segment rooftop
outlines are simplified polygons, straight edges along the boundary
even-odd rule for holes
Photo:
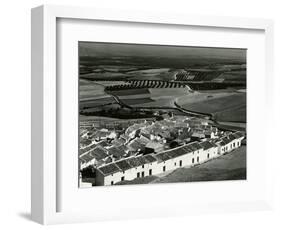
[[[155,155],[155,156],[158,160],[160,162],[166,161],[172,158],[172,156],[167,152],[162,152],[160,153]]]
[[[137,167],[146,163],[147,163],[144,157],[142,156],[137,156],[139,157],[135,157],[127,158],[126,161],[133,167]]]
[[[86,163],[94,159],[95,157],[88,153],[89,154],[86,154],[82,156],[80,156],[80,160],[84,163]]]
[[[211,142],[207,141],[203,141],[205,142],[201,142],[200,144],[203,148],[203,150],[206,150],[214,147],[214,146]]]
[[[145,155],[144,157],[147,162],[151,163],[157,161],[157,159],[153,156],[150,154],[149,155]]]
[[[163,146],[164,145],[158,142],[152,141],[154,142],[151,142],[147,143],[145,147],[148,148],[153,149],[162,148]]]
[[[237,131],[239,132],[235,132],[233,135],[237,138],[240,138],[245,136],[245,134],[242,134],[244,133]]]
[[[116,165],[123,171],[125,171],[133,167],[128,163],[126,159],[123,159],[123,160],[115,162]]]
[[[96,147],[96,145],[94,144],[91,145],[81,149],[79,149],[79,154],[80,156],[84,154],[92,149]]]
[[[108,154],[118,158],[118,157],[122,157],[126,152],[126,148],[127,150],[126,146],[122,145],[118,146],[114,146],[108,149]]]
[[[99,171],[106,176],[107,175],[115,173],[121,171],[119,167],[114,163],[111,163],[109,164],[98,168]]]
[[[89,153],[97,160],[101,160],[107,157],[108,156],[107,152],[106,148],[105,150],[102,146],[98,146],[96,147],[92,150]]]

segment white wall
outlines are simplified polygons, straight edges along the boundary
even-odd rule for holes
[[[281,56],[281,18],[279,1],[265,0],[260,1],[234,0],[227,1],[223,0],[198,0],[194,1],[182,0],[165,1],[161,0],[143,0],[139,1],[121,0],[102,1],[94,0],[48,0],[44,1],[32,0],[10,0],[1,2],[1,27],[0,45],[1,55],[1,82],[0,86],[1,110],[1,169],[0,212],[1,220],[0,225],[2,229],[41,229],[42,227],[28,220],[30,204],[30,8],[43,3],[48,3],[108,7],[123,9],[154,10],[194,14],[223,15],[250,17],[266,17],[275,19],[275,73],[278,78],[274,85],[276,94],[281,100],[281,70],[280,64]],[[275,187],[275,201],[277,208],[275,212],[238,213],[231,215],[214,215],[182,217],[177,218],[155,219],[140,221],[141,220],[87,224],[52,226],[47,228],[68,230],[81,228],[104,229],[132,229],[132,225],[136,229],[145,229],[148,225],[152,229],[176,229],[186,225],[191,229],[212,229],[212,225],[216,229],[223,229],[227,226],[228,230],[237,229],[277,229],[281,227],[280,219],[281,213],[280,206],[281,192],[279,180]],[[280,150],[275,156],[275,164],[276,176],[280,175],[278,164],[281,160]],[[277,132],[272,138],[272,150],[278,146],[280,136]],[[276,109],[275,118],[281,117],[280,108]],[[276,130],[280,130],[280,123],[276,121]],[[11,165],[18,170],[11,170]],[[14,138],[16,134],[19,138]]]

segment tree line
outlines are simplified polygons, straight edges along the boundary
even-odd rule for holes
[[[105,89],[110,91],[127,89],[131,89],[150,88],[184,88],[185,86],[185,85],[179,82],[162,81],[156,80],[128,80],[130,81],[125,81],[130,84],[124,84],[109,86],[108,85]]]

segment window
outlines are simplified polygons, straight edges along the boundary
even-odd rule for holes
[[[144,168],[144,165],[142,165],[142,168]]]
[[[146,176],[145,175],[144,170],[142,173],[142,177]]]
[[[194,158],[192,158],[192,163],[194,163]]]
[[[233,144],[233,147],[235,147],[235,141]]]
[[[152,175],[152,169],[149,170],[149,175]]]
[[[197,157],[197,162],[199,162],[199,157]]]
[[[125,176],[121,177],[121,181],[124,181],[125,178],[123,177]]]
[[[182,161],[181,159],[179,163],[180,167],[182,166]]]
[[[138,171],[137,176],[138,179],[140,177],[140,173]]]
[[[115,184],[114,183],[114,181],[111,181],[111,185]]]
[[[207,158],[209,159],[210,155],[208,152]]]
[[[167,171],[166,170],[166,166],[163,166],[163,172]]]
[[[176,167],[176,162],[174,164]]]

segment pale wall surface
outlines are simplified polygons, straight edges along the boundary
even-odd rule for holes
[[[279,1],[264,0],[258,1],[233,0],[229,1],[221,0],[204,1],[200,0],[195,1],[179,0],[168,1],[154,0],[130,1],[115,0],[108,1],[84,0],[80,1],[70,0],[51,0],[47,1],[25,0],[10,0],[1,2],[0,26],[1,30],[0,44],[1,56],[1,108],[1,161],[0,220],[1,229],[38,229],[43,227],[30,221],[29,220],[30,198],[30,8],[44,3],[53,4],[67,4],[74,5],[107,7],[121,9],[154,10],[176,12],[180,13],[253,17],[271,18],[275,20],[275,74],[279,77],[275,85],[275,93],[281,100],[281,69],[280,65],[281,55],[281,18]],[[241,213],[220,216],[216,215],[191,216],[183,218],[154,219],[87,224],[52,226],[46,228],[70,230],[80,228],[103,229],[132,229],[132,225],[136,229],[144,229],[148,226],[152,229],[174,229],[187,226],[191,229],[226,229],[280,229],[281,225],[280,219],[281,213],[281,179],[275,187],[275,195],[276,211],[270,212]],[[276,172],[276,176],[280,176],[279,164],[281,160],[280,150],[275,156],[276,158],[274,168]],[[279,132],[281,123],[277,123],[276,134],[272,139],[275,146],[281,141]],[[275,113],[276,118],[281,117],[280,108]]]

